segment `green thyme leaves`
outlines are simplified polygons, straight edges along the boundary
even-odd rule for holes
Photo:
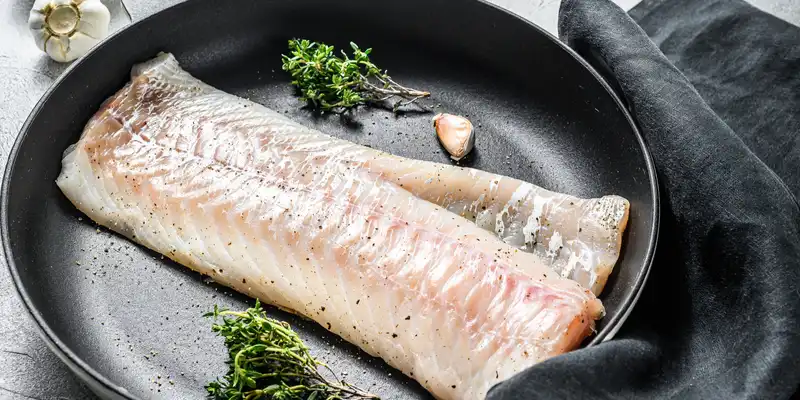
[[[413,103],[422,98],[430,96],[429,92],[404,87],[393,80],[387,73],[371,62],[369,56],[373,49],[361,50],[356,44],[351,42],[352,57],[342,51],[340,57],[336,55],[334,47],[326,44],[303,40],[289,40],[290,55],[283,55],[283,70],[291,74],[293,84],[301,94],[301,100],[306,101],[314,107],[326,111],[342,112],[363,104],[390,101],[395,112],[399,107]]]
[[[300,337],[291,328],[288,323],[268,318],[257,300],[254,307],[242,312],[219,310],[216,305],[213,311],[203,316],[215,319],[211,329],[223,338],[229,353],[229,371],[225,376],[206,385],[210,397],[216,400],[254,400],[261,399],[294,400],[378,399],[379,398],[341,380],[323,363],[314,358]],[[327,373],[322,374],[320,368]]]

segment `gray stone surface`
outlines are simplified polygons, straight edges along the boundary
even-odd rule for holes
[[[18,299],[5,267],[0,268],[0,399],[18,400],[27,399],[89,399],[94,398],[43,343]],[[34,0],[0,0],[0,167],[4,169],[9,150],[23,122],[42,94],[67,66],[51,61],[36,48],[27,29],[27,14]],[[554,34],[559,0],[492,0],[497,4],[535,22]],[[130,16],[118,0],[103,0],[112,11],[112,27],[117,29],[129,23],[131,19],[137,20],[182,0],[125,0]],[[795,24],[800,24],[800,0],[750,0],[755,6]],[[637,4],[640,0],[614,0],[627,11]]]

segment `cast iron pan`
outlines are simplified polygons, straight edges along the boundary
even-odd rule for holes
[[[451,162],[434,140],[430,115],[411,112],[396,116],[384,110],[359,110],[349,122],[334,116],[318,116],[302,108],[280,67],[280,55],[291,37],[304,37],[345,47],[349,41],[375,49],[372,57],[402,83],[431,90],[441,110],[470,117],[477,129],[476,149],[463,164],[536,183],[550,189],[587,197],[618,193],[631,201],[631,215],[622,257],[602,297],[608,312],[588,346],[610,338],[630,311],[644,283],[656,243],[658,196],[653,164],[631,118],[612,91],[584,61],[540,28],[490,5],[474,0],[339,1],[307,0],[194,0],[170,8],[120,31],[72,66],[42,99],[25,124],[11,154],[2,192],[2,237],[9,268],[21,296],[52,349],[99,394],[111,398],[204,398],[203,384],[225,373],[224,348],[201,315],[215,304],[243,310],[252,300],[202,280],[201,276],[95,226],[68,202],[53,182],[59,174],[62,151],[77,140],[86,121],[105,99],[127,82],[131,66],[164,51],[173,52],[186,69],[212,85],[263,104],[331,134],[404,156],[447,163]],[[316,353],[336,370],[348,372],[348,379],[392,400],[430,398],[419,385],[312,323],[273,309],[269,313],[294,325]]]

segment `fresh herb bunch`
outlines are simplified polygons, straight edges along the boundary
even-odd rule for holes
[[[295,39],[288,42],[291,55],[283,55],[283,69],[292,75],[292,84],[298,88],[301,94],[301,99],[310,103],[316,108],[327,111],[346,111],[358,105],[369,103],[378,103],[394,99],[393,110],[397,111],[399,107],[413,103],[422,98],[430,96],[429,92],[405,87],[392,80],[385,70],[382,70],[370,61],[371,48],[362,51],[355,43],[350,42],[353,52],[352,59],[343,50],[340,57],[335,56],[334,47],[323,43]]]
[[[203,315],[215,319],[212,329],[225,339],[225,344],[229,352],[229,371],[224,377],[205,385],[210,397],[217,400],[251,400],[264,399],[287,400],[332,400],[355,399],[378,399],[378,397],[338,379],[334,373],[323,363],[315,359],[301,339],[290,327],[288,323],[268,318],[257,300],[254,307],[242,312],[222,310],[215,306],[214,311]],[[328,371],[334,380],[330,380],[320,373],[320,366]],[[215,323],[221,316],[223,322]]]

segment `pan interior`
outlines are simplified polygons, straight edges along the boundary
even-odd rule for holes
[[[467,116],[475,124],[477,137],[474,152],[460,164],[518,178],[554,190],[585,197],[618,194],[631,200],[631,217],[621,259],[602,297],[608,313],[597,329],[605,335],[633,297],[653,246],[656,215],[652,176],[644,150],[623,111],[596,77],[555,41],[527,23],[481,2],[465,0],[414,0],[376,4],[368,0],[331,3],[323,1],[194,0],[169,9],[128,28],[97,49],[70,71],[42,102],[24,128],[7,177],[6,238],[15,278],[27,303],[70,357],[77,357],[97,373],[139,398],[203,398],[203,384],[225,373],[225,349],[201,314],[216,305],[243,310],[252,300],[219,287],[187,269],[95,226],[69,203],[54,184],[63,150],[77,139],[86,121],[105,99],[125,83],[132,65],[163,51],[173,52],[186,69],[211,85],[265,105],[327,133],[399,155],[451,164],[433,134],[430,113],[359,109],[349,118],[315,114],[302,107],[281,68],[280,56],[291,37],[304,37],[346,48],[349,40],[374,49],[373,60],[401,83],[432,91],[436,110]],[[389,399],[430,398],[419,385],[313,323],[269,308],[270,315],[291,322],[317,355],[338,371],[348,371],[347,379]]]

